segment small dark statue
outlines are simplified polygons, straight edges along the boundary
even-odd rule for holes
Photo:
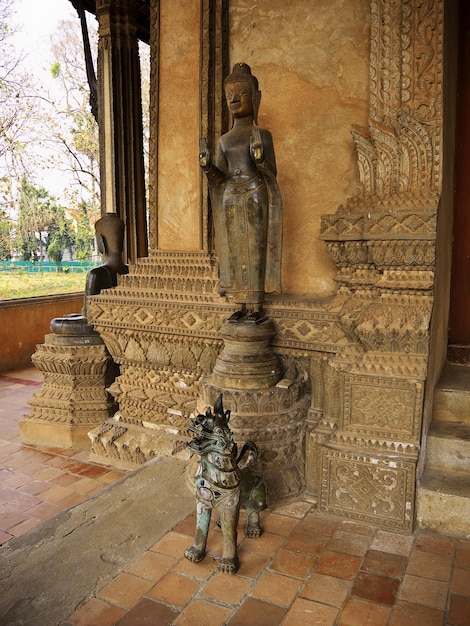
[[[195,480],[197,503],[197,513],[196,530],[194,542],[185,552],[185,557],[194,562],[198,562],[204,559],[212,510],[217,509],[223,538],[223,554],[218,566],[219,571],[235,574],[239,566],[239,560],[237,554],[237,530],[240,506],[247,508],[246,537],[260,537],[259,513],[267,507],[266,489],[261,476],[254,471],[258,454],[257,448],[254,442],[249,441],[244,444],[239,455],[228,424],[230,417],[230,411],[224,411],[221,394],[214,404],[214,413],[209,407],[205,413],[189,421],[188,430],[196,435],[187,446],[201,456]],[[240,465],[243,459],[245,464]]]

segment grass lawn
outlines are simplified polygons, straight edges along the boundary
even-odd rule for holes
[[[5,300],[38,296],[77,292],[84,291],[86,279],[86,272],[78,273],[32,272],[24,272],[2,271],[0,274],[0,300]]]

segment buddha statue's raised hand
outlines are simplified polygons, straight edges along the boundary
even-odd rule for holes
[[[257,163],[261,163],[264,159],[264,151],[261,137],[260,128],[254,127],[251,134],[250,143],[250,150],[253,160]]]
[[[211,154],[207,144],[207,138],[200,138],[199,143],[199,164],[203,171],[207,172],[211,166]]]

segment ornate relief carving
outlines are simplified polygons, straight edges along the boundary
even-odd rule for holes
[[[413,462],[396,458],[392,460],[382,456],[335,450],[324,448],[322,452],[322,477],[320,507],[322,511],[402,530],[412,530],[414,499],[415,466]]]
[[[30,401],[31,411],[25,417],[20,426],[23,438],[29,442],[47,444],[53,442],[64,447],[78,446],[89,447],[87,431],[106,420],[116,409],[116,405],[106,391],[113,365],[104,345],[87,345],[61,346],[48,343],[46,335],[46,343],[39,345],[32,357],[33,364],[44,374],[44,384],[34,395]]]

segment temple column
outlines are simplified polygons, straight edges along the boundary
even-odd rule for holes
[[[132,261],[147,255],[147,236],[144,167],[140,68],[134,0],[97,0],[97,17],[99,25],[98,65],[101,196],[102,214],[109,212],[117,213],[126,224],[125,256]]]

